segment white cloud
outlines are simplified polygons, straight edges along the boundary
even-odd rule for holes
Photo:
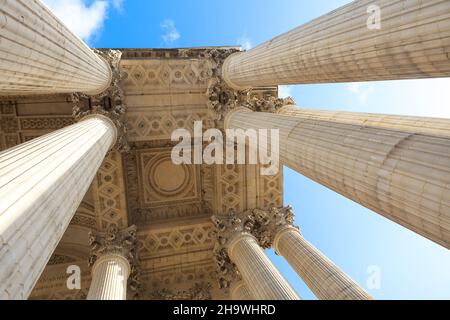
[[[278,97],[281,98],[287,98],[292,96],[292,87],[288,85],[280,85],[278,88]]]
[[[176,28],[175,23],[174,21],[170,19],[166,19],[161,23],[161,27],[164,32],[162,36],[163,42],[167,45],[171,44],[175,42],[181,37],[180,34]]]
[[[369,98],[369,97],[375,90],[374,86],[370,84],[366,83],[352,83],[347,86],[347,90],[353,93],[357,96],[360,103],[360,104],[366,105]]]
[[[117,10],[122,11],[123,9],[123,0],[96,0],[90,2],[86,0],[42,0],[52,11],[67,27],[84,41],[89,42],[93,38],[99,34],[107,17],[107,13],[110,5]]]
[[[112,0],[113,7],[118,11],[121,12],[123,11],[123,4],[124,0]]]
[[[422,116],[450,118],[450,110],[449,106],[450,96],[450,78],[436,78],[434,79],[422,79],[399,81],[393,81],[389,83],[390,95],[390,101],[393,111],[403,114]]]
[[[251,40],[244,34],[237,40],[237,44],[241,46],[243,50],[250,50],[253,46]]]

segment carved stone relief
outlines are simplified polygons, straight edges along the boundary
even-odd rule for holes
[[[97,227],[100,230],[106,230],[109,225],[114,224],[121,228],[128,226],[128,216],[125,191],[122,155],[117,151],[113,150],[108,154],[100,168],[93,182],[92,187],[96,213]]]
[[[206,129],[213,127],[214,124],[211,118],[209,118],[208,110],[203,106],[174,106],[169,109],[167,108],[160,109],[155,107],[152,111],[138,112],[130,111],[127,116],[128,118],[128,134],[130,141],[141,141],[164,140],[170,139],[173,131],[180,128],[185,129],[193,133],[194,121],[202,121],[203,127]]]
[[[153,229],[149,229],[139,233],[138,236],[140,258],[154,258],[166,255],[169,253],[174,254],[174,253],[185,252],[186,249],[192,250],[211,249],[214,244],[214,240],[212,237],[213,225],[209,222],[204,222],[199,224]]]
[[[202,174],[212,174],[211,170],[203,170],[201,165],[174,165],[171,160],[171,153],[172,147],[164,147],[150,148],[159,144],[140,144],[138,148],[134,148],[126,157],[127,191],[128,206],[134,223],[141,225],[172,220],[177,218],[190,219],[210,215],[212,202],[211,195],[205,196],[204,190],[215,190],[211,184],[215,177],[202,177]],[[166,145],[173,145],[166,141]]]
[[[167,288],[158,290],[151,293],[149,295],[152,300],[212,300],[211,291],[212,285],[208,282],[199,282],[201,283],[196,283],[191,287],[187,290],[183,290],[175,291]]]

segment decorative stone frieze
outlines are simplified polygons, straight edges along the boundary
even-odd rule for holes
[[[191,287],[187,290],[174,291],[166,288],[158,290],[150,294],[149,293],[149,298],[153,300],[212,300],[211,290],[212,286],[209,282],[199,282],[201,283],[196,283]]]

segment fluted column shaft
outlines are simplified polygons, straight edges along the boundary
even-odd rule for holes
[[[248,287],[244,281],[240,281],[234,284],[233,284],[230,290],[231,299],[234,300],[254,300]]]
[[[0,299],[24,299],[28,297],[32,289],[65,231],[89,187],[106,154],[116,141],[117,132],[113,122],[104,116],[95,115],[75,124],[7,150],[0,153],[0,266]]]
[[[130,274],[131,268],[127,259],[121,255],[113,254],[107,254],[100,257],[95,263],[92,270],[92,282],[87,297],[88,300],[126,300],[127,294],[127,280]]]
[[[95,53],[81,40],[76,36],[39,0],[0,0],[0,95],[18,95],[81,92],[92,94],[97,94],[107,89],[110,85],[112,74],[109,64]]]
[[[278,114],[312,120],[328,121],[334,123],[343,123],[367,127],[373,127],[418,133],[423,134],[440,136],[445,137],[450,137],[450,119],[444,118],[439,118],[412,116],[392,115],[354,112],[305,109],[293,105],[289,105],[279,109]]]
[[[450,2],[446,0],[412,1],[399,0],[359,0],[344,6],[308,23],[270,40],[247,52],[237,53],[227,58],[223,66],[223,75],[228,85],[236,89],[271,85],[344,82],[422,78],[450,76]],[[381,29],[369,29],[367,23],[373,13],[368,11],[370,5],[379,5],[381,16]]]
[[[298,300],[299,297],[268,258],[253,236],[247,233],[241,233],[233,238],[228,245],[228,253],[231,259],[236,265],[252,296],[257,300]]]
[[[275,236],[274,247],[277,253],[285,258],[316,296],[318,298],[322,300],[370,300],[373,298],[353,280],[349,277],[310,243],[304,239],[299,230],[293,227],[281,229]]]
[[[287,166],[356,202],[450,249],[450,138],[402,130],[393,130],[377,126],[365,126],[300,117],[254,112],[247,109],[238,109],[227,116],[225,123],[226,129],[279,129],[280,141],[280,158]]]

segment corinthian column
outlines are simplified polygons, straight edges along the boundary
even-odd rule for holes
[[[254,232],[258,237],[261,244],[266,247],[273,246],[277,253],[285,258],[316,296],[318,298],[324,300],[371,300],[372,298],[369,294],[310,243],[304,239],[299,230],[293,226],[294,215],[291,207],[280,208],[274,208],[267,212],[259,210],[254,210],[253,212],[256,225]]]
[[[89,94],[97,94],[107,89],[111,83],[112,72],[108,63],[94,52],[82,41],[76,36],[39,0],[0,0],[0,95],[19,95],[82,92]]]
[[[136,243],[136,227],[134,226],[120,232],[113,224],[106,233],[91,233],[90,238],[90,244],[92,248],[92,254],[89,265],[93,265],[92,270],[92,281],[87,298],[89,300],[127,300],[127,287],[128,279],[132,271],[132,265],[136,259],[135,247]]]
[[[218,231],[218,241],[215,250],[216,254],[215,258],[219,268],[219,274],[222,275],[221,284],[225,283],[222,276],[229,277],[236,272],[240,275],[247,286],[253,298],[257,300],[296,300],[300,299],[299,297],[268,258],[258,243],[255,237],[247,232],[252,228],[248,225],[246,225],[231,211],[227,217],[212,217]]]
[[[113,85],[99,95],[89,97],[89,103],[85,103],[85,95],[74,95],[74,116],[80,122],[7,150],[0,152],[0,299],[23,299],[27,298],[64,233],[96,174],[107,152],[114,146],[122,150],[127,150],[125,115],[126,108],[123,104],[123,93],[118,85],[121,75],[115,71]],[[112,62],[114,70],[118,70],[118,59]]]
[[[285,105],[277,111],[278,114],[312,120],[327,121],[333,123],[342,123],[351,124],[364,127],[373,127],[404,131],[408,131],[416,133],[439,136],[446,137],[450,137],[450,119],[412,116],[393,115],[353,112],[318,110],[311,110],[300,108],[294,105]]]
[[[382,125],[370,126],[296,116],[254,112],[244,108],[231,111],[225,120],[225,129],[279,129],[280,145],[280,158],[284,164],[309,178],[378,213],[450,249],[450,138],[442,124],[444,120],[436,121],[436,128],[441,128],[439,136],[433,134],[433,119],[417,118],[415,126],[409,129],[404,129],[391,121],[393,129],[389,128],[386,121]]]
[[[343,82],[441,77],[450,77],[450,19],[450,2],[446,0],[416,1],[367,0],[358,0],[344,6],[306,24],[274,38],[248,51],[232,55],[225,61],[222,74],[228,85],[236,89],[272,85]]]
[[[115,143],[117,134],[115,124],[104,115],[92,115],[83,121],[0,153],[0,237],[1,241],[0,254],[0,299],[26,299],[29,295],[50,257],[63,235],[92,181],[106,154]]]

